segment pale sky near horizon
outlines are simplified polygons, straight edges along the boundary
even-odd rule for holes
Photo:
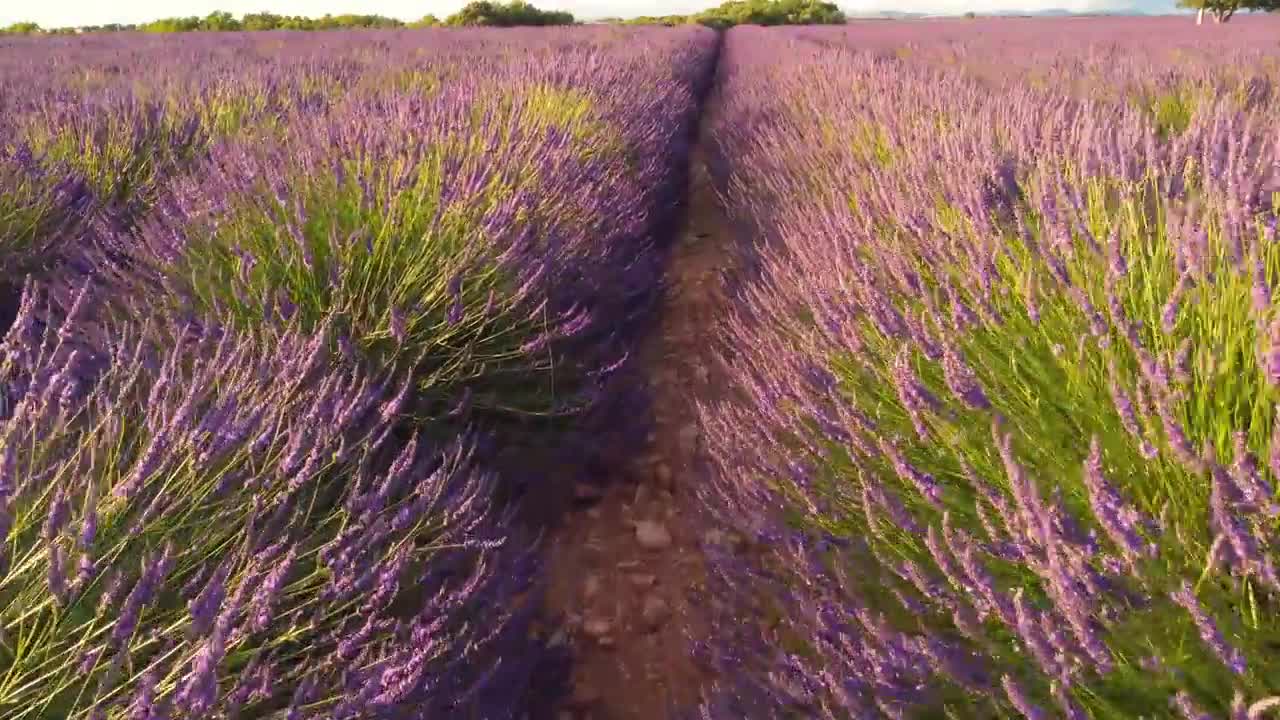
[[[204,15],[215,10],[225,10],[237,16],[250,12],[270,11],[279,14],[313,16],[348,13],[369,13],[411,20],[430,13],[442,17],[459,9],[467,0],[114,0],[45,0],[41,2],[25,2],[21,0],[0,0],[0,27],[19,21],[34,21],[45,27],[55,27],[142,22],[162,17]],[[1148,12],[1173,10],[1174,0],[835,0],[847,12],[887,9],[908,12],[960,13],[966,11],[1003,11],[1057,8],[1078,11],[1140,8]],[[691,12],[718,5],[721,0],[532,0],[541,9],[569,10],[582,19],[610,16],[658,15]]]

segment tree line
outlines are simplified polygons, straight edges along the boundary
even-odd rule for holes
[[[42,34],[53,35],[92,32],[118,32],[135,31],[156,33],[289,30],[296,31],[389,28],[460,27],[506,27],[572,25],[578,23],[570,12],[541,10],[524,0],[476,0],[442,20],[431,14],[410,22],[384,16],[355,14],[328,15],[318,18],[283,15],[266,12],[245,14],[238,19],[229,12],[215,11],[206,16],[172,17],[139,24],[113,24],[45,29],[34,23],[16,23],[0,31],[15,34]],[[721,28],[737,25],[841,24],[845,22],[845,15],[834,3],[821,0],[730,0],[717,7],[691,15],[649,16],[630,19],[613,18],[601,22],[621,24],[654,24],[673,25],[695,23]]]
[[[767,26],[817,24],[843,24],[846,20],[845,15],[835,3],[818,0],[730,0],[714,8],[698,13],[687,15],[649,16],[616,21],[627,24],[651,24],[674,25],[696,23],[718,28],[724,28],[745,24]]]
[[[511,0],[507,3],[477,0],[442,20],[429,14],[415,21],[408,22],[384,16],[355,14],[328,15],[318,18],[282,15],[267,12],[251,13],[238,18],[228,12],[216,11],[204,17],[195,16],[164,18],[142,24],[115,24],[46,29],[32,22],[14,23],[0,32],[16,34],[71,34],[87,32],[120,32],[133,31],[157,33],[290,30],[303,31],[354,29],[484,26],[495,27],[569,25],[577,22],[571,13],[559,11],[543,11],[522,0]]]

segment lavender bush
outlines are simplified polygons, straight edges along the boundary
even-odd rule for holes
[[[701,410],[712,470],[705,496],[733,529],[768,540],[774,550],[748,566],[731,554],[720,563],[722,578],[767,631],[747,626],[726,658],[735,680],[705,710],[710,715],[860,717],[1260,717],[1280,701],[1275,479],[1280,476],[1272,288],[1280,271],[1276,234],[1280,150],[1267,98],[1241,103],[1254,79],[1228,74],[1209,86],[1189,61],[1161,52],[1167,42],[1096,23],[1053,44],[1027,69],[991,77],[972,68],[999,65],[1020,42],[1009,35],[956,29],[934,41],[920,26],[876,43],[859,27],[839,31],[735,29],[728,37],[714,133],[720,186],[738,223],[753,230],[734,316],[720,331],[732,387],[730,400]],[[1194,87],[1197,101],[1163,115],[1122,97],[1083,99],[1052,70],[1089,54],[1116,33],[1175,91]],[[1202,40],[1200,51],[1238,69],[1274,34]],[[1108,89],[1127,74],[1099,67],[1091,82]],[[960,64],[929,62],[944,55],[965,58]],[[1272,83],[1275,64],[1256,68]]]
[[[435,417],[456,412],[460,404],[513,417],[574,414],[593,403],[603,378],[627,358],[634,343],[633,324],[647,313],[658,287],[657,214],[669,207],[676,176],[669,149],[692,121],[694,94],[678,63],[707,67],[711,33],[693,30],[650,38],[634,49],[579,43],[548,56],[512,57],[507,49],[464,61],[450,57],[412,75],[388,75],[384,67],[359,68],[329,88],[303,64],[280,80],[284,85],[320,85],[321,102],[311,112],[291,118],[271,140],[259,135],[220,141],[190,173],[171,182],[165,198],[139,229],[114,241],[126,258],[124,295],[158,288],[240,328],[250,328],[278,315],[311,326],[333,314],[359,353],[378,362],[411,365],[417,381],[419,414]],[[368,46],[354,41],[344,51],[358,57]],[[407,93],[402,83],[422,83]]]
[[[0,406],[0,659],[0,713],[9,718],[268,717],[428,717],[462,713],[484,701],[483,717],[507,717],[521,687],[492,653],[506,644],[526,642],[514,593],[525,590],[526,561],[507,550],[488,505],[489,478],[470,462],[467,439],[439,449],[397,430],[409,388],[390,374],[343,370],[325,355],[328,325],[310,333],[288,325],[268,344],[165,315],[115,329],[108,353],[95,357],[78,323],[94,301],[82,290],[68,316],[42,330],[36,320],[46,295],[33,284],[24,295],[22,311],[0,347],[0,378],[8,381],[6,403]],[[485,688],[494,679],[510,684],[496,700]],[[508,661],[518,666],[526,649],[517,649]]]
[[[91,194],[83,180],[73,172],[50,170],[40,166],[28,148],[0,149],[0,260],[10,277],[0,282],[0,287],[16,293],[25,274],[39,271],[50,263],[67,234],[74,233],[88,212]]]

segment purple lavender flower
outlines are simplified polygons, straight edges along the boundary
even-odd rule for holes
[[[144,673],[129,704],[128,720],[157,720],[161,715],[162,709],[157,702],[156,686],[158,681],[157,672],[152,669]]]
[[[118,647],[134,633],[143,607],[153,599],[163,580],[169,573],[174,551],[173,545],[166,545],[164,549],[147,560],[143,566],[143,572],[126,598],[114,625],[110,638],[111,645]]]
[[[207,712],[218,700],[218,667],[226,653],[226,648],[222,629],[215,628],[195,656],[185,683],[176,695],[176,702],[186,710],[196,715]]]
[[[1155,547],[1144,542],[1138,530],[1146,520],[1124,500],[1102,473],[1101,447],[1096,436],[1091,441],[1090,454],[1084,465],[1083,478],[1095,516],[1105,533],[1121,551],[1131,558],[1141,555],[1154,556]]]
[[[1264,345],[1260,350],[1259,364],[1268,382],[1274,385],[1280,385],[1280,317],[1276,317],[1269,325],[1265,336]]]
[[[49,546],[48,575],[48,584],[51,593],[60,604],[66,604],[69,598],[69,591],[67,583],[67,572],[65,555],[60,545],[53,544]]]
[[[934,410],[941,406],[937,398],[918,380],[910,362],[910,353],[905,345],[895,359],[893,367],[893,380],[900,399],[909,416],[918,436],[923,440],[929,438],[929,431],[923,415],[926,410]]]
[[[50,504],[50,509],[43,528],[43,536],[46,542],[52,543],[70,520],[70,502],[63,487],[59,485]]]
[[[991,405],[987,397],[978,383],[972,371],[959,354],[949,343],[944,346],[943,366],[945,379],[949,388],[957,398],[974,409],[982,410],[989,409]]]
[[[892,442],[881,440],[880,449],[890,460],[895,471],[902,480],[914,486],[923,498],[931,504],[938,508],[942,508],[941,489],[936,480],[931,474],[921,471],[911,464]]]
[[[274,567],[263,579],[252,601],[252,608],[248,630],[251,634],[264,631],[272,619],[272,607],[283,588],[290,572],[296,555],[296,549],[291,547],[282,559],[277,561]]]
[[[1179,589],[1171,594],[1171,598],[1190,614],[1202,640],[1231,671],[1237,674],[1243,674],[1246,670],[1246,660],[1239,650],[1227,644],[1213,619],[1204,611],[1194,593],[1189,582],[1184,581]]]
[[[1272,292],[1267,278],[1264,260],[1261,251],[1255,249],[1251,266],[1253,286],[1251,294],[1252,306],[1255,312],[1260,316],[1267,312],[1272,306]]]
[[[1178,691],[1173,698],[1170,699],[1170,705],[1180,713],[1185,720],[1213,720],[1212,715],[1204,712],[1197,706],[1189,694],[1184,691]]]
[[[402,312],[399,308],[393,308],[390,313],[389,326],[389,331],[392,337],[397,343],[402,344],[407,340],[407,331],[405,318]]]
[[[191,637],[202,637],[212,629],[226,593],[226,582],[231,570],[230,565],[223,563],[208,580],[197,596],[188,603],[188,607],[191,617],[191,625],[189,630]]]
[[[1017,711],[1029,720],[1048,720],[1049,716],[1045,710],[1032,701],[1021,684],[1009,675],[1004,675],[1001,680],[1002,686],[1009,701]]]

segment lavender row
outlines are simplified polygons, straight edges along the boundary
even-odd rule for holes
[[[757,541],[757,553],[719,553],[720,580],[751,622],[715,652],[733,679],[709,700],[707,715],[862,717],[1260,717],[1278,701],[1275,607],[1280,598],[1275,537],[1277,452],[1274,282],[1280,274],[1275,212],[1280,199],[1280,139],[1229,82],[1209,89],[1180,127],[1168,128],[1142,106],[1079,98],[1065,80],[1032,82],[1028,75],[1095,53],[1118,35],[1149,51],[1152,72],[1179,70],[1177,57],[1162,59],[1133,25],[1098,22],[1039,59],[1040,66],[998,82],[926,60],[951,53],[975,65],[1000,65],[1013,44],[977,26],[934,42],[915,34],[893,53],[885,40],[869,48],[865,30],[734,30],[728,36],[713,127],[718,182],[744,239],[733,316],[719,329],[731,399],[700,410],[710,463],[705,499],[741,538]]]
[[[5,317],[0,355],[0,667],[0,715],[17,718],[397,717],[514,717],[521,709],[539,650],[526,622],[536,607],[535,562],[507,511],[494,505],[493,440],[511,440],[500,420],[572,417],[602,405],[611,379],[626,362],[659,289],[663,223],[678,190],[685,143],[711,59],[711,32],[581,31],[560,33],[419,33],[233,37],[224,45],[128,38],[63,43],[41,55],[0,51],[0,85],[35,77],[25,94],[5,94],[2,121],[21,140],[5,146],[7,222],[26,233],[0,248],[0,261],[30,276]]]
[[[401,437],[407,385],[392,374],[336,369],[323,349],[329,328],[310,333],[284,326],[269,345],[164,314],[117,327],[105,351],[95,354],[76,325],[95,303],[86,289],[78,293],[66,318],[41,330],[49,296],[31,283],[17,319],[0,348],[7,385],[0,407],[0,653],[6,672],[0,707],[11,718],[260,717],[274,711],[297,717],[424,717],[476,708],[503,718],[519,700],[520,655],[528,651],[522,612],[512,595],[527,591],[531,559],[509,548],[490,503],[491,478],[471,461],[472,440],[435,444],[422,437]],[[489,675],[513,687],[489,690]]]
[[[338,313],[356,353],[384,362],[407,358],[416,363],[423,416],[438,417],[465,406],[514,418],[577,414],[594,405],[608,375],[629,356],[635,323],[647,312],[659,283],[658,223],[674,201],[676,143],[694,117],[692,88],[670,70],[678,63],[706,64],[709,37],[697,32],[663,40],[654,63],[642,56],[643,46],[610,53],[591,47],[565,49],[547,57],[505,57],[487,66],[455,66],[445,87],[426,94],[393,92],[352,100],[295,119],[275,137],[222,142],[191,175],[177,178],[153,215],[112,250],[128,258],[124,294],[135,296],[149,285],[185,285],[178,294],[240,326],[257,326],[264,317],[297,315],[310,326],[330,311]]]

